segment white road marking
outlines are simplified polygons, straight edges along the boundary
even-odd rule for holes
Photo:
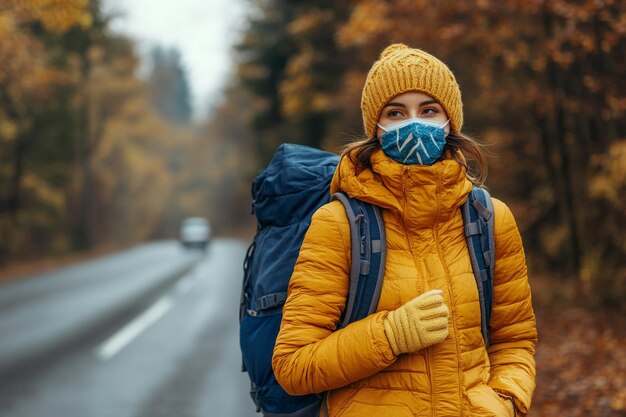
[[[125,326],[96,349],[96,355],[103,360],[107,360],[113,357],[136,338],[140,334],[164,315],[173,307],[173,301],[168,297],[164,297],[151,306],[151,307]]]

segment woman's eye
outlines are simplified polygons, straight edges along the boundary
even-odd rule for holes
[[[437,109],[433,108],[428,108],[423,110],[422,114],[436,114],[438,113]]]
[[[402,116],[402,113],[398,110],[391,110],[386,114],[390,117],[397,117]]]

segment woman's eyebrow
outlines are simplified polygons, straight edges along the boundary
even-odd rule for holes
[[[390,102],[386,104],[384,108],[391,107],[401,107],[406,108],[406,105],[402,103],[398,102]],[[421,107],[426,105],[435,104],[440,104],[437,100],[433,99],[431,99],[420,103],[419,106]]]
[[[390,102],[383,108],[392,107],[405,107],[407,106],[402,103],[396,102]]]

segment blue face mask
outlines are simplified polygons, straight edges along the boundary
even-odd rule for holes
[[[387,156],[396,161],[406,165],[413,165],[417,164],[430,166],[440,158],[444,149],[446,133],[445,132],[445,127],[450,121],[444,123],[416,118],[412,118],[384,127],[378,123],[378,126],[386,132],[380,139],[383,151]]]

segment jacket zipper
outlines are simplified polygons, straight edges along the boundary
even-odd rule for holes
[[[441,247],[438,241],[438,234],[434,228],[433,231],[433,240],[441,263],[446,273],[446,281],[447,291],[450,296],[450,303],[452,303],[452,292],[450,286],[449,275],[449,271],[445,261],[445,257]],[[462,372],[459,366],[459,385],[461,390],[460,395],[460,417],[463,417],[463,398],[462,387],[463,381]],[[431,404],[433,404],[433,417],[435,414],[435,397],[434,382],[431,377]],[[427,370],[430,376],[430,347],[427,353],[428,358],[424,358],[427,364]],[[437,179],[436,193],[440,191],[442,187],[440,176]],[[453,309],[449,306],[453,325],[456,322]],[[456,343],[456,350],[457,356],[460,355],[460,346],[457,338]],[[437,220],[440,212],[440,208],[438,205],[437,209],[438,211],[435,220],[435,224],[437,224]]]
[[[430,355],[430,347],[428,347],[423,350],[424,359],[426,368],[427,375],[429,376],[430,387],[431,407],[431,415],[434,417],[436,416],[435,410],[436,410],[434,391],[435,384],[433,378],[431,370]]]
[[[431,349],[429,346],[424,352],[424,358],[426,366],[427,373],[429,376],[431,389],[430,394],[431,394],[432,416],[435,417],[436,415],[436,406],[435,383],[433,375],[431,371]],[[440,260],[441,258],[441,253],[438,245],[435,240],[435,246],[437,250]]]
[[[404,233],[412,259],[415,259],[415,257],[411,243],[410,237],[406,223],[405,219],[406,207],[406,203],[408,199],[406,188],[406,184],[408,180],[409,175],[409,171],[408,167],[404,167],[403,173],[402,188],[402,212],[399,216],[402,224]],[[418,282],[418,294],[425,292],[424,287],[422,282]]]
[[[403,210],[401,218],[406,240],[407,241],[412,258],[415,259],[415,255],[412,248],[409,234],[405,219],[406,209],[406,204],[408,200],[406,189],[406,185],[409,175],[409,169],[405,167],[403,173],[404,175],[402,183],[402,188],[403,198],[402,202]],[[422,350],[427,374],[430,380],[431,414],[434,417],[435,417],[435,413],[434,382],[432,378],[430,359],[430,348],[426,348]],[[418,293],[420,294],[425,292],[423,281],[418,281]]]
[[[402,202],[402,207],[403,211],[400,216],[404,231],[406,241],[407,241],[412,258],[415,259],[415,255],[412,248],[408,229],[406,225],[405,217],[406,211],[406,206],[408,199],[406,186],[408,181],[409,174],[409,170],[406,166],[403,171],[402,192],[403,197]],[[435,397],[435,385],[431,369],[430,353],[431,349],[429,348],[422,349],[427,374],[429,378],[430,386],[431,410],[431,415],[434,417],[436,416],[435,412],[436,408]],[[421,280],[418,284],[418,293],[425,293],[424,283]],[[437,248],[437,249],[439,253],[439,248]]]
[[[436,197],[435,195],[437,205],[436,209],[437,211],[435,217],[432,231],[433,235],[433,242],[437,251],[438,257],[444,269],[445,269],[445,260],[442,255],[440,246],[437,239],[437,234],[436,229],[438,222],[440,213],[439,200],[437,195],[441,190],[441,178],[438,174],[437,181],[435,191]],[[430,370],[431,366],[430,360],[431,356],[430,353],[432,349],[428,348],[427,353],[426,360],[428,372],[431,380],[431,393],[432,415],[434,417],[436,416],[436,412],[437,406],[435,384],[434,378]]]
[[[445,259],[440,246],[438,243],[435,243],[438,253],[439,257],[448,273],[446,276],[446,281],[448,294],[450,294],[450,304],[453,302],[452,297],[452,292],[450,286],[450,282],[448,278],[449,274],[448,268],[445,265]],[[462,371],[459,365],[459,375],[458,373],[460,391],[459,394],[461,410],[460,411],[460,417],[463,417],[463,403],[464,399],[463,392],[463,378]],[[449,304],[450,315],[452,322],[451,327],[454,327],[454,323],[456,322],[456,317],[451,305]],[[455,341],[457,356],[460,355],[460,348],[458,339],[455,339]]]

